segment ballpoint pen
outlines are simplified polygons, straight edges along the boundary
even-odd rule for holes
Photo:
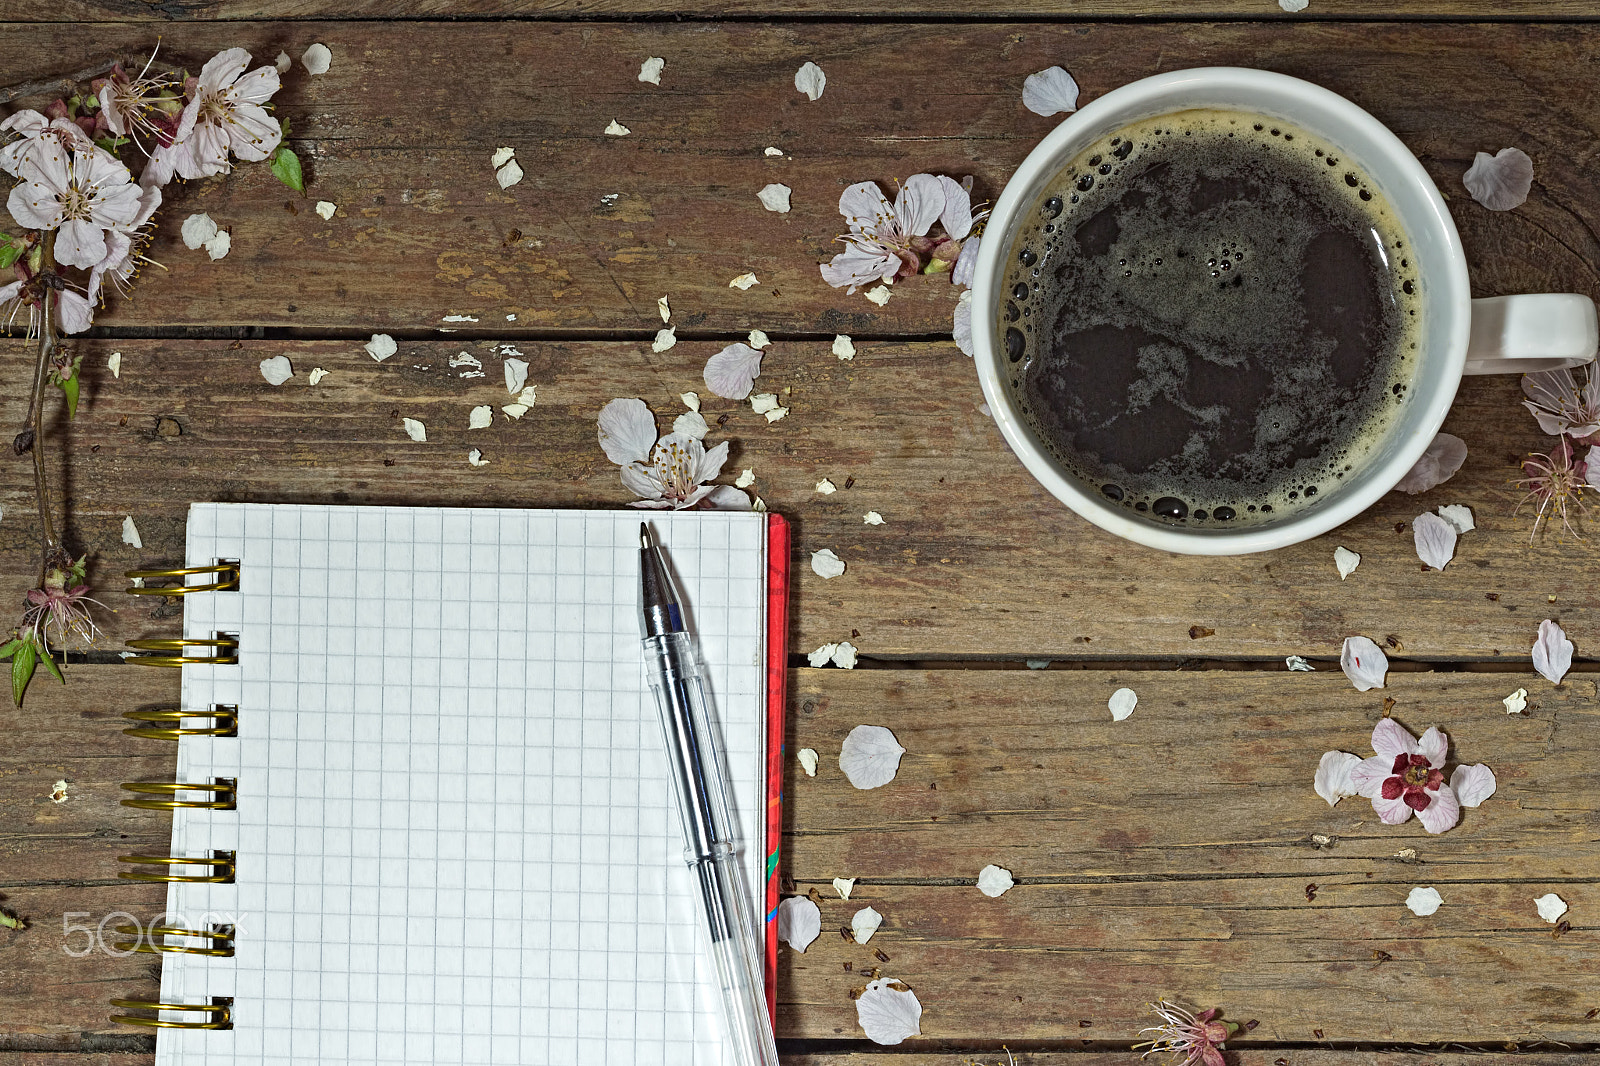
[[[641,523],[641,619],[644,659],[663,729],[669,773],[678,802],[685,842],[684,856],[695,876],[703,916],[704,942],[713,961],[721,989],[726,1043],[737,1066],[779,1066],[764,992],[749,895],[735,845],[734,824],[723,778],[721,757],[689,633],[684,624],[681,602],[649,525]]]

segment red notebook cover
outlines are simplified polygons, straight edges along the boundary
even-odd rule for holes
[[[779,901],[780,844],[782,829],[781,801],[783,780],[787,670],[787,642],[790,569],[790,525],[781,515],[769,514],[767,522],[767,761],[766,860],[764,933],[765,937],[765,988],[770,1017],[776,1026],[777,909]]]

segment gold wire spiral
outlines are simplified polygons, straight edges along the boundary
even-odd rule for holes
[[[132,1015],[111,1015],[110,1021],[117,1023],[157,1028],[231,1030],[231,999],[219,997],[217,1001],[206,1004],[182,1004],[143,1000],[115,999],[110,1000],[111,1006],[133,1010],[142,1010],[158,1012],[155,1018]],[[204,1012],[211,1020],[200,1022],[162,1020],[158,1014],[164,1011],[193,1012]]]
[[[178,792],[191,791],[211,792],[215,798],[202,801],[171,799],[122,799],[122,805],[141,809],[162,810],[188,809],[235,810],[236,779],[227,778],[205,783],[187,782],[141,782],[123,783],[121,787],[125,790],[141,794],[175,796]]]
[[[171,868],[178,866],[204,866],[212,868],[210,875],[192,875],[168,873],[148,873],[140,871],[119,871],[118,878],[132,881],[231,884],[234,880],[236,853],[232,851],[219,851],[208,857],[133,855],[119,856],[117,861],[130,864]]]
[[[129,648],[146,651],[178,651],[179,655],[147,655],[130,657],[126,661],[131,664],[147,666],[180,667],[191,665],[235,665],[238,661],[238,640],[235,635],[219,634],[214,637],[201,639],[189,638],[145,639],[127,641]],[[209,656],[188,656],[181,654],[182,650],[190,647],[211,647],[216,649],[217,654]]]
[[[144,930],[136,925],[115,926],[115,933],[134,939],[115,943],[112,950],[120,952],[168,953],[215,957],[230,957],[234,955],[232,926],[220,926],[207,930],[198,930],[169,926],[152,926]],[[212,942],[209,946],[171,945],[164,941],[168,935],[195,939],[204,938]]]
[[[137,722],[172,723],[164,728],[145,726],[123,729],[124,734],[144,738],[176,741],[183,736],[237,736],[237,705],[213,705],[208,711],[189,711],[178,709],[153,709],[124,712],[123,717]],[[214,725],[205,728],[181,727],[184,719],[210,719]]]
[[[212,566],[127,571],[124,576],[130,579],[182,579],[190,575],[201,574],[219,574],[219,580],[210,584],[192,585],[182,584],[165,587],[129,587],[124,591],[133,595],[183,596],[193,593],[237,590],[239,582],[239,565],[235,562],[225,562]]]

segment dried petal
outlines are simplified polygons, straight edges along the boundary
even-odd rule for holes
[[[852,361],[856,353],[852,339],[849,335],[840,334],[835,337],[832,347],[832,353],[841,361]]]
[[[491,159],[491,167],[497,169],[514,157],[515,151],[514,147],[502,146],[493,153]]]
[[[807,777],[815,777],[818,760],[818,754],[814,748],[802,748],[797,753],[797,757]]]
[[[636,462],[645,463],[649,462],[657,440],[655,419],[643,401],[636,398],[619,398],[611,401],[601,409],[598,420],[598,435],[600,443],[610,461],[624,467]]]
[[[1026,77],[1023,88],[1022,101],[1027,109],[1042,116],[1076,111],[1079,88],[1072,75],[1059,66],[1053,66]]]
[[[293,372],[290,360],[286,356],[281,355],[263,360],[259,364],[262,376],[270,385],[279,386],[293,376]]]
[[[198,212],[187,217],[181,225],[181,237],[185,246],[192,250],[197,250],[218,233],[217,223],[207,214]]]
[[[1416,887],[1411,890],[1406,901],[1407,906],[1418,916],[1426,916],[1431,915],[1437,911],[1442,903],[1442,898],[1436,889],[1429,887]]]
[[[1334,550],[1334,560],[1342,581],[1350,575],[1359,566],[1361,559],[1360,554],[1339,546]]]
[[[231,249],[231,234],[225,230],[221,230],[205,241],[203,246],[211,260],[218,260],[226,256]]]
[[[785,417],[789,411],[789,407],[779,406],[764,412],[764,416],[769,424],[773,423]]]
[[[953,339],[960,351],[969,357],[973,356],[974,346],[972,320],[972,290],[964,288],[959,297],[953,313]]]
[[[503,370],[505,382],[508,393],[514,396],[525,388],[529,362],[511,356],[503,359]]]
[[[1540,917],[1547,922],[1553,924],[1557,922],[1568,910],[1568,904],[1558,895],[1551,892],[1534,900]]]
[[[107,361],[107,366],[115,378],[120,379],[120,372],[122,365],[122,354],[119,350],[110,354]]]
[[[1451,523],[1430,511],[1420,515],[1413,521],[1414,543],[1419,558],[1427,566],[1442,571],[1453,557],[1458,537],[1456,530]]]
[[[607,135],[620,137],[629,135],[631,130],[613,118],[603,132]]]
[[[1497,783],[1491,769],[1485,764],[1459,765],[1450,777],[1449,788],[1455,793],[1458,803],[1464,807],[1475,808],[1495,793]]]
[[[308,376],[308,384],[314,386],[316,385],[330,373],[322,368],[318,367],[312,369]]]
[[[1438,508],[1438,515],[1451,525],[1458,535],[1475,529],[1475,522],[1470,508],[1464,505],[1452,505],[1443,505]]]
[[[747,272],[732,279],[728,284],[732,288],[737,288],[742,291],[746,291],[753,286],[759,284],[757,277],[753,272]]]
[[[857,912],[852,916],[851,925],[855,941],[859,944],[866,944],[881,925],[883,921],[882,915],[873,908],[869,906]]]
[[[709,359],[704,369],[703,378],[710,391],[720,397],[737,400],[744,399],[750,395],[754,380],[761,373],[762,352],[744,343],[737,342],[724,348]],[[776,397],[773,395],[773,405],[768,410],[777,408]],[[765,413],[758,410],[754,413]]]
[[[131,516],[125,516],[122,528],[122,541],[136,549],[143,549],[142,538]]]
[[[1309,3],[1309,0],[1278,0],[1280,8],[1286,12],[1293,13],[1305,10]]]
[[[659,354],[672,348],[676,345],[675,327],[669,326],[658,331],[651,345],[652,351]]]
[[[1467,448],[1464,441],[1450,434],[1440,433],[1434,439],[1410,471],[1395,485],[1395,489],[1411,494],[1416,494],[1441,484],[1455,474],[1463,464],[1467,455]]]
[[[778,148],[773,146],[769,146],[764,149],[764,154],[769,157],[782,157],[784,153]]]
[[[1128,718],[1133,712],[1137,704],[1137,695],[1132,689],[1124,687],[1116,690],[1107,702],[1114,721],[1122,721]]]
[[[1527,708],[1527,690],[1520,687],[1502,700],[1508,714],[1520,714]]]
[[[880,726],[861,725],[854,728],[842,744],[839,760],[841,769],[854,787],[865,790],[880,787],[895,778],[901,757],[906,750],[898,744],[891,730]]]
[[[1518,148],[1504,148],[1493,156],[1481,151],[1476,153],[1475,160],[1462,179],[1472,198],[1490,210],[1505,211],[1522,205],[1527,199],[1533,179],[1533,167],[1531,159]]]
[[[778,409],[780,405],[775,394],[770,393],[754,394],[749,397],[753,413],[760,414],[766,414]]]
[[[292,65],[292,59],[286,51],[280,51],[275,60],[274,64],[275,68],[279,74],[287,73]]]
[[[382,362],[397,352],[397,346],[392,336],[385,334],[373,334],[369,342],[363,347],[375,361]]]
[[[474,448],[469,451],[468,458],[469,465],[476,467],[480,467],[489,465],[489,460],[484,459],[480,449]]]
[[[791,188],[786,185],[779,183],[770,183],[757,192],[758,198],[765,208],[769,211],[777,213],[789,213],[790,207]]]
[[[841,898],[848,900],[856,882],[857,878],[840,878],[836,877],[832,879],[832,883]]]
[[[524,177],[524,171],[514,159],[507,162],[496,170],[496,179],[500,189],[506,189],[520,182]]]
[[[808,661],[813,668],[820,668],[829,662],[837,651],[838,643],[826,643],[808,654]]]
[[[658,311],[663,322],[666,323],[670,322],[671,313],[669,304],[668,297],[664,296],[658,299]]]
[[[638,77],[638,81],[659,86],[661,74],[664,68],[664,59],[660,57],[649,57],[642,63]]]
[[[314,43],[306,49],[301,58],[301,62],[310,75],[320,75],[325,73],[330,69],[332,56],[331,51],[326,45],[319,43]]]
[[[996,898],[1008,891],[1015,883],[1010,871],[1004,868],[991,864],[984,867],[978,876],[976,886],[984,894],[992,898]]]
[[[425,442],[427,438],[425,424],[419,420],[407,417],[403,421],[403,426],[409,438],[416,442]]]
[[[1540,623],[1538,638],[1532,648],[1532,660],[1537,672],[1553,684],[1559,685],[1566,672],[1571,668],[1574,646],[1558,623],[1547,619]]]
[[[1292,672],[1315,672],[1315,667],[1310,664],[1305,658],[1297,655],[1289,655],[1285,661],[1287,669]]]
[[[885,523],[885,520],[881,514],[874,510],[866,513],[863,518],[864,524],[871,525],[881,525]]]
[[[734,483],[738,488],[747,488],[755,482],[756,478],[752,468],[745,468],[736,479]]]
[[[1340,662],[1341,668],[1358,691],[1367,691],[1374,688],[1383,688],[1388,665],[1387,656],[1375,643],[1365,636],[1352,636],[1345,639],[1342,649]]]
[[[825,548],[812,552],[812,569],[818,576],[827,579],[835,578],[843,574],[846,569],[846,565],[831,549]]]
[[[469,415],[469,430],[487,428],[492,427],[492,407],[488,405],[474,406]]]
[[[822,69],[815,63],[807,60],[797,71],[794,78],[794,83],[796,90],[806,95],[808,99],[814,102],[819,99],[825,90],[826,82],[826,76]]]
[[[536,385],[527,385],[511,404],[505,405],[500,409],[512,419],[520,419],[536,401]]]
[[[879,284],[865,294],[868,301],[880,307],[885,306],[892,294],[892,290],[885,284]]]
[[[771,344],[771,340],[763,330],[757,329],[752,329],[748,335],[748,344],[755,349],[762,350]]]
[[[331,202],[324,200],[319,200],[314,208],[315,213],[326,220],[331,220],[336,212],[338,206]]]
[[[778,906],[777,921],[777,938],[802,954],[820,933],[821,923],[820,909],[815,902],[804,896],[796,896],[783,899]]]
[[[836,649],[832,656],[833,663],[840,668],[848,670],[854,669],[857,663],[857,650],[854,645],[847,641],[843,641],[838,644]]]
[[[698,412],[702,409],[699,397],[697,393],[691,391],[680,394],[680,399],[689,411]]]
[[[815,484],[815,491],[820,494],[826,495],[830,495],[837,491],[836,487],[830,479],[826,478],[822,478]]]
[[[923,1009],[914,992],[903,986],[899,989],[890,986],[902,983],[882,978],[872,981],[856,1000],[858,1023],[866,1035],[877,1044],[888,1046],[898,1045],[908,1037],[920,1035],[920,1017]]]
[[[1314,790],[1332,807],[1343,797],[1360,795],[1359,791],[1351,781],[1351,770],[1363,761],[1360,757],[1350,753],[1339,751],[1328,751],[1322,755],[1314,780]]]

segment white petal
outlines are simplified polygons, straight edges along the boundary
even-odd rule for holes
[[[826,76],[822,69],[815,62],[807,61],[797,71],[794,78],[794,83],[796,90],[804,94],[813,102],[819,99],[825,90]]]
[[[893,982],[886,978],[880,978],[869,983],[856,1001],[858,1023],[868,1038],[878,1044],[889,1046],[898,1045],[908,1037],[920,1035],[920,1017],[923,1009],[914,992],[890,987]]]
[[[605,134],[612,136],[626,136],[630,134],[631,130],[613,118],[604,131]]]
[[[319,200],[314,208],[315,213],[326,220],[331,220],[337,210],[337,205],[329,201],[323,200]],[[505,183],[501,183],[503,188]]]
[[[732,288],[737,288],[744,292],[754,285],[760,284],[754,272],[747,272],[736,277],[729,282],[728,286]]]
[[[1527,199],[1533,179],[1533,167],[1531,159],[1518,148],[1504,148],[1492,157],[1486,152],[1478,152],[1472,165],[1463,176],[1463,183],[1474,200],[1491,210],[1500,211],[1510,210],[1523,204]]]
[[[648,462],[657,440],[655,419],[643,401],[636,398],[619,398],[611,401],[600,411],[598,422],[598,434],[600,443],[609,459],[621,467],[636,462]]]
[[[1420,754],[1419,746],[1415,738],[1402,726],[1391,718],[1382,718],[1375,723],[1371,739],[1376,759],[1392,763],[1399,754]],[[1359,787],[1361,778],[1357,775],[1353,777]]]
[[[820,935],[821,923],[820,910],[816,903],[804,896],[787,897],[779,903],[777,914],[777,938],[803,954],[807,948]]]
[[[746,467],[736,479],[734,483],[738,488],[746,488],[755,482],[756,478],[752,469]]]
[[[944,184],[939,178],[927,173],[917,173],[905,179],[895,200],[894,211],[900,233],[918,236],[926,234],[943,213],[946,197]]]
[[[524,360],[511,357],[503,359],[503,368],[505,381],[508,392],[514,396],[525,387],[529,363]]]
[[[1520,687],[1502,700],[1508,714],[1519,714],[1527,708],[1527,690]]]
[[[1133,712],[1137,704],[1137,695],[1132,689],[1124,687],[1116,690],[1107,702],[1114,721],[1122,721],[1128,718]]]
[[[769,146],[764,149],[764,154],[769,157],[782,157],[784,153],[780,149],[773,146]]]
[[[981,235],[968,237],[962,244],[961,251],[952,269],[951,276],[952,283],[959,286],[972,286],[982,241]]]
[[[301,62],[310,75],[320,75],[325,73],[330,69],[332,56],[329,48],[322,43],[314,43],[306,49],[301,58]]]
[[[363,347],[374,360],[382,362],[397,352],[397,346],[392,336],[385,334],[373,334],[370,340]]]
[[[1042,116],[1076,111],[1079,88],[1072,75],[1059,66],[1053,66],[1026,77],[1023,88],[1022,101],[1029,110]]]
[[[694,412],[699,412],[701,409],[701,404],[697,393],[691,391],[680,394],[680,399],[688,410]]]
[[[818,753],[813,748],[802,748],[797,753],[797,757],[801,764],[804,771],[808,777],[815,777],[818,760]]]
[[[767,334],[762,330],[758,329],[752,329],[748,335],[748,343],[750,347],[760,350],[771,345],[771,341]]]
[[[1458,535],[1475,529],[1475,522],[1470,508],[1464,505],[1443,505],[1438,508],[1438,515],[1453,527]]]
[[[832,879],[832,883],[841,898],[848,900],[855,884],[857,880],[856,878],[840,878],[836,877]]]
[[[484,459],[480,449],[474,448],[469,451],[468,458],[469,465],[476,467],[480,467],[489,465],[489,460]]]
[[[884,921],[882,915],[873,908],[869,906],[857,912],[852,916],[851,925],[855,941],[859,944],[867,943]]]
[[[846,569],[846,565],[831,549],[825,548],[812,553],[811,563],[813,571],[820,577],[827,579],[835,578],[843,574]]]
[[[308,384],[314,386],[328,376],[329,372],[323,368],[317,367],[311,370],[308,376]]]
[[[1304,10],[1309,5],[1309,0],[1278,0],[1280,8],[1286,12],[1293,13]]]
[[[1334,550],[1334,560],[1342,581],[1358,568],[1361,560],[1360,554],[1339,546]]]
[[[501,410],[513,419],[520,419],[535,402],[536,398],[536,385],[527,385],[511,404],[502,406]]]
[[[214,261],[225,257],[231,249],[231,234],[225,230],[219,230],[215,235],[205,241],[204,247],[210,259]]]
[[[669,326],[658,331],[651,345],[652,351],[656,353],[661,353],[671,349],[676,344],[675,327]]]
[[[670,322],[671,313],[668,298],[664,296],[658,299],[658,311],[663,322],[666,323]]]
[[[849,335],[839,334],[835,337],[832,347],[832,353],[841,361],[852,361],[856,353],[852,339]]]
[[[1450,434],[1440,433],[1434,439],[1410,471],[1395,485],[1395,489],[1411,494],[1416,494],[1436,486],[1447,480],[1459,470],[1467,455],[1467,448],[1464,441]]]
[[[218,231],[217,225],[208,214],[200,213],[188,216],[181,225],[181,235],[184,245],[191,250],[199,250],[206,241],[215,236]]]
[[[520,182],[524,177],[524,171],[514,159],[507,162],[496,170],[496,177],[497,183],[501,189],[505,189]]]
[[[1574,647],[1558,623],[1547,619],[1540,623],[1538,637],[1532,649],[1532,660],[1537,672],[1553,684],[1559,684],[1571,665]]]
[[[1568,905],[1561,897],[1553,893],[1548,893],[1534,900],[1540,917],[1547,922],[1553,924],[1557,922],[1568,911]]]
[[[141,536],[131,516],[126,516],[123,523],[122,532],[122,541],[136,549],[142,549],[143,545]]]
[[[754,497],[752,505],[752,510],[757,513],[768,513],[768,507],[763,498],[758,495]]]
[[[789,411],[789,407],[780,406],[764,412],[764,416],[769,424],[780,420],[786,416]]]
[[[1453,557],[1458,537],[1456,530],[1451,523],[1430,511],[1420,515],[1413,521],[1414,541],[1417,554],[1423,563],[1441,572]]]
[[[730,399],[744,399],[750,395],[754,380],[761,372],[762,352],[744,343],[737,342],[724,348],[709,359],[704,369],[703,378],[707,386],[715,395]],[[773,408],[777,406],[774,395]],[[754,413],[765,413],[759,409]]]
[[[1448,751],[1448,735],[1434,726],[1430,726],[1417,741],[1417,752],[1426,758],[1431,768],[1440,770],[1445,763]]]
[[[866,513],[863,518],[864,524],[871,525],[880,525],[884,524],[885,520],[881,514],[874,510]]]
[[[974,348],[972,317],[972,289],[964,289],[959,296],[953,315],[953,339],[960,351],[969,357],[973,356]]]
[[[880,307],[885,306],[892,294],[892,291],[887,284],[880,284],[866,293],[867,300]]]
[[[1342,649],[1340,662],[1341,668],[1358,691],[1367,691],[1374,688],[1383,688],[1388,665],[1387,656],[1375,643],[1365,636],[1352,636],[1345,639]]]
[[[112,373],[114,378],[120,378],[120,372],[122,364],[122,354],[119,350],[110,354],[108,358],[107,365]]]
[[[840,668],[848,670],[854,669],[857,663],[857,648],[847,640],[838,644],[837,649],[832,656],[833,663]]]
[[[1014,885],[1014,880],[1009,870],[992,864],[986,866],[981,870],[976,882],[977,888],[987,896],[995,898],[1005,893]]]
[[[830,495],[837,491],[834,483],[829,478],[823,478],[815,484],[815,491],[820,494],[825,495]]]
[[[769,211],[777,213],[789,213],[790,207],[791,188],[786,185],[779,183],[770,183],[757,192],[758,198],[765,208]]]
[[[711,487],[708,493],[701,499],[701,506],[712,510],[741,511],[751,511],[753,507],[749,496],[733,486],[724,485]]]
[[[808,661],[812,667],[819,668],[825,665],[832,659],[838,648],[838,643],[826,643],[808,654]]]
[[[1291,655],[1286,658],[1285,662],[1288,670],[1292,672],[1314,672],[1315,668],[1303,657],[1296,655]]]
[[[1474,808],[1493,795],[1496,790],[1497,783],[1491,769],[1484,764],[1458,766],[1449,780],[1449,786],[1456,796],[1460,806]]]
[[[1332,807],[1343,797],[1360,795],[1359,791],[1351,781],[1351,771],[1363,761],[1360,757],[1350,753],[1339,751],[1327,751],[1321,758],[1314,780],[1314,790]]]
[[[753,413],[760,414],[768,413],[779,408],[777,396],[771,393],[760,393],[749,397]]]
[[[492,408],[489,404],[472,407],[469,416],[469,430],[487,428],[492,427]]]
[[[950,177],[941,175],[938,179],[944,194],[944,204],[939,217],[939,221],[947,236],[958,241],[967,237],[971,230],[973,222],[970,194],[965,187]]]
[[[278,73],[282,74],[287,72],[292,67],[292,58],[284,51],[280,51],[275,61],[274,66]]]
[[[648,57],[642,64],[637,78],[641,82],[653,84],[659,86],[661,74],[664,68],[664,59],[660,57]]]
[[[262,375],[269,384],[279,386],[293,376],[293,370],[289,359],[285,356],[281,355],[263,360],[259,364]]]
[[[426,427],[422,421],[407,417],[403,421],[403,426],[409,438],[417,442],[426,442]]]
[[[709,431],[709,427],[703,415],[696,411],[690,411],[676,417],[673,424],[673,432],[701,441]]]
[[[501,146],[492,154],[491,161],[491,167],[497,169],[514,157],[515,149],[509,146]]]
[[[895,777],[904,748],[900,746],[889,729],[879,726],[862,725],[854,728],[843,742],[839,759],[840,768],[854,787],[862,790],[876,788],[888,783]]]
[[[1406,901],[1407,906],[1418,916],[1426,916],[1431,915],[1437,911],[1442,903],[1442,899],[1437,890],[1431,887],[1416,887],[1411,890]]]

